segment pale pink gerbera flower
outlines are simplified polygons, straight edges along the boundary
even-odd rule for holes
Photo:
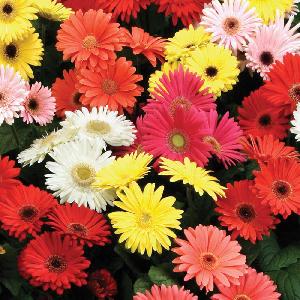
[[[232,50],[236,54],[238,50],[243,51],[245,46],[251,40],[255,33],[256,28],[262,24],[262,20],[256,16],[255,8],[249,9],[249,3],[245,0],[225,0],[222,4],[217,0],[212,0],[212,6],[205,8],[202,12],[203,14],[201,23],[206,29],[206,31],[212,33],[212,41],[224,46]]]
[[[35,82],[30,88],[29,83],[27,86],[29,93],[25,100],[23,104],[25,109],[21,113],[21,117],[23,117],[24,122],[29,123],[33,123],[33,121],[37,122],[40,125],[44,125],[52,121],[56,110],[56,101],[54,97],[52,97],[51,91],[49,88],[42,86],[41,82]]]
[[[227,236],[225,231],[221,230],[214,226],[207,226],[199,225],[195,228],[189,228],[183,231],[187,240],[183,240],[178,238],[174,241],[180,246],[171,250],[179,256],[173,260],[173,263],[178,265],[174,269],[175,272],[186,272],[185,281],[195,278],[197,283],[201,289],[206,288],[206,291],[212,291],[214,287],[214,284],[221,284],[228,287],[232,284],[238,284],[239,280],[238,279],[246,273],[246,257],[240,253],[241,247],[237,241],[233,241],[230,236]]]
[[[24,109],[22,104],[28,94],[25,83],[20,74],[15,72],[15,71],[12,67],[0,65],[0,126],[4,121],[11,125],[14,121],[14,117],[18,117],[18,113]]]
[[[262,273],[257,273],[253,268],[248,268],[247,272],[244,276],[239,279],[239,285],[234,285],[227,287],[220,285],[218,286],[220,293],[216,294],[211,297],[212,300],[233,300],[231,299],[240,300],[279,300],[281,295],[276,291],[277,286],[274,283],[269,276],[265,275]]]

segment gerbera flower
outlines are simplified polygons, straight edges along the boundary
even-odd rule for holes
[[[143,152],[139,153],[136,150],[135,152],[128,154],[123,157],[118,158],[110,164],[103,168],[96,174],[95,181],[93,185],[96,188],[108,189],[111,188],[122,189],[129,185],[132,182],[144,177],[149,171],[150,167],[148,167],[152,159],[152,155]],[[130,172],[128,172],[128,168],[130,168]]]
[[[173,160],[183,161],[184,157],[188,157],[189,158],[200,166],[204,166],[207,162],[210,155],[211,145],[206,144],[201,139],[208,134],[208,126],[206,116],[204,112],[197,111],[196,109],[185,110],[181,107],[177,108],[172,117],[167,108],[163,105],[158,105],[156,110],[154,110],[150,113],[146,114],[143,121],[143,130],[144,136],[142,140],[142,146],[144,150],[152,154],[155,157],[164,157]]]
[[[205,27],[206,31],[212,34],[211,42],[217,42],[218,44],[230,49],[236,54],[237,50],[244,51],[244,45],[248,43],[254,35],[256,28],[262,24],[261,19],[257,17],[255,8],[249,9],[249,3],[245,0],[225,0],[222,4],[217,0],[212,0],[212,7],[206,7],[202,12],[203,14],[202,19],[200,24]]]
[[[46,179],[46,184],[49,190],[54,191],[54,195],[60,197],[60,202],[63,203],[67,202],[70,203],[76,202],[79,206],[83,205],[98,212],[105,211],[107,204],[112,205],[115,195],[114,190],[94,190],[91,185],[95,182],[96,173],[101,169],[113,161],[115,157],[111,157],[111,152],[109,151],[102,153],[103,148],[101,143],[96,141],[92,142],[85,140],[78,140],[57,146],[49,155],[55,160],[46,163],[46,167],[51,173],[45,175]]]
[[[1,43],[9,43],[13,40],[19,39],[32,27],[31,20],[37,19],[36,13],[37,11],[33,6],[31,0],[13,0],[15,1],[7,0],[0,0],[0,39]]]
[[[261,272],[257,274],[256,269],[248,268],[247,273],[239,279],[239,284],[228,287],[221,285],[218,286],[219,294],[216,294],[211,297],[212,300],[230,300],[234,299],[239,300],[244,300],[248,299],[255,300],[279,300],[281,295],[276,291],[277,286],[275,284],[268,275],[265,275]]]
[[[294,120],[291,121],[292,127],[290,128],[290,132],[294,134],[295,134],[295,139],[298,141],[300,141],[300,103],[297,104],[297,109],[293,112]]]
[[[198,300],[198,297],[193,294],[188,290],[185,290],[184,287],[180,287],[176,285],[169,286],[165,286],[164,284],[160,286],[155,285],[154,284],[149,292],[148,290],[143,294],[139,292],[133,297],[133,300],[152,300],[156,299],[158,300],[162,299],[175,300],[181,299],[179,300]]]
[[[111,23],[111,14],[106,14],[101,10],[90,10],[85,13],[83,13],[80,9],[61,25],[61,29],[58,30],[56,47],[59,51],[63,51],[63,56],[64,60],[72,59],[70,60],[75,63],[77,69],[88,67],[94,68],[99,67],[105,69],[107,68],[108,64],[112,64],[115,61],[116,57],[115,51],[121,51],[124,40],[123,34],[120,30],[118,23]]]
[[[15,179],[20,175],[20,168],[16,168],[15,165],[15,161],[11,160],[10,161],[8,156],[4,156],[6,157],[0,157],[0,193],[2,194],[4,190],[10,189],[16,186],[16,185],[20,184],[19,180]]]
[[[132,61],[126,61],[127,58],[121,57],[113,64],[108,66],[106,70],[100,70],[97,72],[87,69],[81,69],[79,76],[79,85],[78,83],[79,92],[83,94],[81,101],[84,105],[97,106],[103,106],[107,105],[112,110],[117,110],[122,113],[123,109],[131,108],[135,105],[136,97],[141,95],[143,88],[135,83],[142,80],[142,76],[135,73],[136,69],[132,65]]]
[[[54,114],[55,116],[56,101],[52,94],[50,89],[46,87],[42,86],[41,82],[35,82],[30,88],[29,83],[27,86],[29,93],[25,100],[23,104],[24,108],[20,115],[27,124],[31,123],[36,122],[40,125],[45,125],[53,120]]]
[[[18,112],[24,109],[23,104],[28,93],[25,82],[21,77],[19,73],[16,73],[12,67],[0,65],[0,126],[4,121],[10,125],[14,122],[14,118],[18,116]]]
[[[128,33],[126,36],[126,44],[133,50],[133,54],[137,55],[142,54],[147,58],[153,67],[156,67],[157,63],[157,59],[163,63],[164,61],[164,49],[166,40],[160,37],[154,37],[149,34],[142,29],[137,27],[132,27],[132,33]]]
[[[255,138],[251,135],[241,139],[241,143],[244,151],[250,159],[256,160],[260,164],[267,164],[270,160],[275,159],[280,157],[293,158],[299,158],[300,154],[296,150],[295,148],[290,146],[286,146],[284,142],[282,142],[277,139],[272,135],[265,135],[262,137],[256,136]]]
[[[63,70],[63,79],[57,78],[55,82],[52,86],[52,93],[56,100],[56,115],[61,118],[65,117],[65,111],[74,111],[79,109],[82,107],[81,100],[81,95],[76,88],[76,84],[78,83],[75,71],[70,69],[69,71]]]
[[[8,231],[9,235],[17,238],[21,241],[25,239],[28,233],[29,234],[35,237],[40,233],[43,222],[41,219],[45,217],[57,204],[56,200],[54,199],[52,195],[33,186],[27,187],[21,184],[10,190],[9,195],[1,197],[0,208],[0,219],[2,223],[2,228]]]
[[[33,72],[30,66],[40,66],[42,58],[43,52],[43,46],[38,34],[31,28],[28,32],[19,39],[11,42],[0,42],[0,64],[9,65],[13,67],[16,71],[20,72],[21,76],[26,80],[29,78],[33,78]]]
[[[90,247],[94,245],[104,246],[105,244],[110,243],[109,235],[111,235],[110,228],[106,220],[103,215],[82,206],[80,207],[75,203],[71,205],[69,204],[64,205],[60,205],[55,209],[48,215],[49,221],[46,223],[49,225],[56,231],[64,235],[70,235],[73,240],[77,241],[82,245],[86,244]]]
[[[173,207],[176,199],[172,197],[161,198],[165,187],[161,186],[155,191],[155,184],[147,183],[143,192],[136,182],[132,182],[128,187],[124,187],[123,191],[116,192],[121,201],[114,201],[114,205],[122,209],[122,211],[117,211],[113,212],[108,215],[114,228],[116,229],[115,234],[120,234],[119,244],[126,240],[125,247],[131,250],[132,253],[137,251],[141,254],[147,253],[150,258],[152,251],[162,253],[162,248],[169,250],[171,243],[170,237],[175,238],[176,236],[172,229],[181,229],[179,220],[183,211]]]
[[[102,7],[100,4],[99,0],[84,0],[86,1],[78,0],[61,0],[57,2],[59,2],[63,3],[64,6],[70,8],[74,11],[76,11],[80,9],[84,12],[88,11],[90,9],[98,10],[102,8]]]
[[[175,241],[179,246],[171,250],[179,256],[172,261],[176,266],[174,269],[175,272],[186,272],[185,281],[195,278],[200,289],[206,288],[207,292],[213,290],[215,284],[222,284],[227,287],[233,284],[237,284],[239,279],[246,271],[246,256],[240,254],[241,248],[237,241],[231,240],[230,236],[227,236],[225,231],[221,230],[214,226],[207,226],[199,225],[195,228],[189,228],[184,230],[185,240],[177,238]]]
[[[254,136],[262,136],[271,134],[275,137],[281,139],[285,137],[287,133],[286,132],[289,127],[288,123],[288,119],[284,116],[282,107],[273,104],[265,98],[260,88],[250,94],[250,96],[244,98],[242,103],[243,107],[238,107],[238,117],[239,123],[241,127],[245,134],[250,134]]]
[[[298,160],[287,158],[279,158],[269,162],[267,165],[261,165],[261,171],[255,173],[255,187],[258,191],[258,196],[260,197],[263,204],[268,204],[274,214],[281,214],[285,219],[293,212],[300,213],[300,164]]]
[[[204,81],[203,89],[208,87],[210,92],[216,96],[216,98],[220,96],[222,91],[225,92],[231,90],[238,80],[238,76],[240,72],[238,68],[238,62],[236,57],[232,55],[231,51],[221,46],[211,44],[201,50],[197,50],[192,53],[190,57],[186,59],[187,66],[190,70],[197,73]]]
[[[300,0],[293,0],[293,3],[290,9],[286,10],[285,15],[286,18],[289,18],[290,16],[294,16],[298,14],[299,10],[298,5],[300,2]]]
[[[44,291],[49,289],[55,291],[57,294],[62,295],[65,289],[70,289],[72,283],[77,286],[81,286],[87,284],[87,275],[85,271],[90,265],[90,262],[83,256],[84,252],[82,246],[72,245],[71,242],[71,237],[67,236],[62,238],[60,234],[55,232],[47,232],[30,241],[21,253],[19,257],[18,264],[20,274],[33,286],[37,287],[42,286]]]
[[[184,184],[188,184],[194,187],[195,191],[197,191],[201,197],[206,191],[210,197],[217,201],[217,196],[223,197],[225,194],[224,190],[226,189],[218,183],[218,179],[208,174],[211,172],[199,167],[197,167],[196,163],[190,161],[186,156],[183,163],[176,161],[168,160],[170,159],[161,158],[160,163],[160,167],[162,170],[159,175],[171,176],[170,181],[171,182],[183,181]]]
[[[256,193],[253,189],[253,182],[248,180],[244,180],[242,181],[235,181],[234,184],[227,184],[226,196],[225,200],[220,199],[216,203],[218,207],[215,210],[220,214],[219,219],[221,225],[226,227],[232,232],[232,236],[235,240],[238,235],[254,243],[258,240],[262,240],[263,235],[270,235],[270,230],[275,228],[275,224],[279,222],[273,217],[269,206],[261,203],[261,199],[257,197]]]
[[[189,28],[185,28],[175,33],[174,37],[168,39],[168,42],[165,47],[165,57],[168,62],[179,61],[185,62],[186,58],[190,57],[193,52],[197,49],[200,49],[210,44],[211,35],[206,32],[202,26],[195,28],[190,24]]]
[[[107,106],[103,107],[102,106],[98,108],[94,108],[90,111],[84,107],[80,110],[73,112],[66,112],[66,119],[60,124],[65,128],[74,128],[77,132],[77,136],[79,139],[98,140],[105,148],[105,143],[114,146],[130,146],[133,142],[135,138],[135,128],[132,122],[123,115],[118,115],[118,111],[110,111]]]

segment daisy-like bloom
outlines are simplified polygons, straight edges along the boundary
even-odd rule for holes
[[[202,138],[208,134],[208,125],[205,113],[195,109],[185,110],[181,107],[177,108],[173,115],[170,115],[166,106],[162,105],[158,105],[156,110],[153,110],[145,115],[143,122],[143,130],[144,136],[142,140],[142,146],[144,150],[150,153],[155,157],[164,157],[173,160],[183,161],[184,157],[188,157],[189,158],[200,166],[204,166],[207,162],[210,156],[211,146],[202,141]]]
[[[70,60],[75,63],[77,69],[88,67],[94,68],[98,67],[106,69],[109,64],[113,63],[116,58],[115,51],[121,51],[124,40],[123,34],[120,30],[118,23],[111,23],[111,14],[106,14],[101,10],[90,10],[85,13],[84,14],[80,9],[61,25],[61,29],[58,31],[57,38],[58,41],[56,46],[59,51],[63,51],[63,56],[64,60],[72,59]]]
[[[287,133],[286,132],[289,127],[288,120],[283,113],[283,108],[279,106],[273,104],[265,98],[260,88],[250,94],[250,96],[244,98],[242,103],[243,107],[238,107],[238,117],[239,123],[241,127],[245,134],[250,134],[254,136],[262,136],[271,134],[275,137],[281,139],[285,137]]]
[[[169,286],[161,285],[162,286],[153,285],[150,291],[147,290],[146,292],[142,294],[143,293],[138,292],[133,298],[133,300],[162,300],[166,299],[171,300],[198,300],[198,297],[193,294],[188,290],[185,290],[184,287],[180,287],[176,285]]]
[[[53,191],[55,196],[59,196],[61,204],[66,202],[71,203],[76,202],[80,206],[82,205],[98,212],[105,211],[107,204],[111,205],[115,197],[115,194],[113,190],[95,190],[91,187],[96,178],[96,173],[114,160],[110,151],[104,152],[102,154],[103,146],[100,142],[95,141],[92,143],[86,140],[78,140],[57,146],[50,155],[55,160],[47,162],[46,167],[51,173],[45,175],[46,179],[46,184],[49,190]]]
[[[110,111],[107,106],[103,107],[102,106],[98,108],[94,108],[90,111],[84,107],[80,110],[73,112],[66,112],[66,119],[61,124],[65,129],[72,128],[77,131],[77,137],[80,139],[87,139],[91,141],[97,140],[105,146],[106,143],[112,146],[130,146],[134,142],[136,129],[131,121],[126,119],[125,115],[118,115],[118,111]]]
[[[267,165],[261,165],[261,171],[255,173],[255,187],[258,191],[258,196],[260,197],[263,204],[268,204],[274,214],[281,214],[285,219],[293,212],[300,213],[300,164],[298,160],[287,158],[279,158],[269,162]]]
[[[63,70],[63,79],[57,78],[55,82],[52,86],[52,93],[56,100],[56,115],[61,118],[65,117],[65,111],[74,111],[80,109],[82,106],[80,99],[81,99],[81,95],[76,88],[76,84],[78,83],[75,71],[70,69],[69,71]]]
[[[19,184],[19,180],[15,179],[20,175],[20,168],[16,168],[15,165],[15,161],[11,160],[10,161],[8,156],[4,156],[6,157],[0,157],[0,193],[3,193],[3,190],[11,189],[12,188]]]
[[[137,55],[142,54],[147,58],[153,67],[156,67],[157,63],[157,59],[163,63],[164,61],[164,49],[166,41],[160,37],[154,37],[149,34],[142,29],[137,27],[132,27],[132,33],[128,33],[126,36],[126,44],[133,50],[133,54]]]
[[[118,158],[110,164],[103,168],[96,174],[95,181],[93,185],[97,190],[99,188],[104,189],[108,189],[113,188],[118,189],[122,189],[124,188],[134,181],[142,178],[148,173],[150,169],[149,165],[152,159],[152,155],[142,152],[138,153],[136,150],[135,152],[128,154],[123,157]],[[128,172],[128,168],[130,168],[130,172]]]
[[[90,247],[94,245],[104,246],[105,244],[110,243],[109,235],[111,235],[110,228],[106,220],[103,215],[98,213],[83,206],[79,207],[76,203],[73,204],[59,205],[48,215],[49,221],[46,223],[49,225],[56,231],[64,235],[70,235],[74,241],[78,241],[82,245],[86,244]]]
[[[226,195],[224,191],[226,188],[220,185],[217,178],[210,175],[210,171],[208,171],[200,167],[197,167],[196,163],[190,161],[189,158],[185,157],[183,162],[168,160],[170,159],[161,158],[160,163],[160,167],[162,170],[159,175],[171,176],[170,181],[171,182],[183,181],[184,184],[188,184],[194,187],[195,191],[197,191],[201,197],[205,192],[215,200],[217,200],[217,196],[222,197]]]
[[[299,159],[300,154],[296,150],[295,148],[290,146],[286,146],[284,142],[282,142],[277,139],[272,135],[265,135],[262,137],[249,135],[249,136],[241,139],[241,143],[244,151],[250,159],[256,160],[260,164],[267,164],[270,160],[282,157]]]
[[[190,24],[189,28],[185,28],[177,32],[176,33],[173,38],[169,38],[167,43],[165,47],[165,57],[168,62],[180,61],[185,62],[186,58],[190,57],[193,52],[197,49],[200,49],[210,44],[211,35],[204,30],[204,27],[200,26],[196,28],[192,27],[194,26]]]
[[[42,86],[41,82],[35,82],[30,88],[29,84],[27,85],[29,93],[25,100],[23,104],[24,108],[25,109],[21,111],[20,115],[27,124],[31,123],[36,122],[40,125],[45,125],[48,123],[52,122],[53,118],[55,114],[56,106],[56,101],[52,94],[50,89],[46,87]]]
[[[8,195],[1,198],[0,207],[0,219],[2,223],[2,228],[8,231],[9,235],[18,238],[20,241],[25,239],[28,233],[29,234],[35,237],[40,233],[43,223],[42,219],[58,204],[52,195],[33,186],[26,187],[20,184],[9,191]]]
[[[295,134],[295,139],[298,141],[300,141],[300,103],[297,104],[297,109],[293,112],[294,120],[291,121],[292,127],[290,128],[290,132],[294,134]]]
[[[32,0],[13,0],[15,1],[7,0],[0,0],[0,39],[1,43],[9,43],[13,40],[19,39],[32,27],[31,20],[37,19],[36,12],[38,11],[34,8],[32,4]]]
[[[261,203],[261,200],[253,189],[253,182],[248,180],[244,180],[242,181],[235,181],[234,184],[227,184],[226,198],[220,199],[216,202],[217,206],[216,211],[220,214],[219,219],[221,225],[226,227],[232,232],[232,236],[235,240],[239,236],[254,243],[258,240],[262,240],[263,235],[270,235],[270,230],[275,228],[275,224],[279,222],[272,215],[271,210],[269,206]]]
[[[76,11],[80,9],[84,12],[88,11],[90,9],[98,10],[102,8],[101,4],[100,4],[99,0],[87,0],[83,1],[79,0],[61,0],[57,1],[60,2],[66,7],[70,8],[74,11]]]
[[[30,66],[40,66],[44,49],[42,42],[39,38],[39,35],[31,28],[28,32],[19,39],[11,42],[0,42],[0,64],[8,65],[12,66],[15,70],[19,72],[24,79],[33,78],[33,72]]]
[[[209,91],[217,97],[221,96],[221,92],[226,92],[232,89],[237,82],[240,71],[238,68],[238,62],[237,58],[233,55],[231,51],[221,46],[211,44],[201,50],[197,50],[193,52],[186,62],[188,68],[192,71],[197,73],[204,81],[203,89],[205,88],[209,88]]]
[[[277,287],[273,281],[271,280],[269,276],[262,273],[257,273],[255,269],[248,268],[247,273],[239,279],[239,284],[228,287],[221,285],[218,286],[219,294],[215,294],[210,298],[213,300],[233,300],[231,299],[240,300],[279,300],[281,295],[276,291]]]
[[[14,69],[8,66],[0,65],[0,126],[4,121],[10,125],[14,122],[14,118],[18,117],[18,113],[24,109],[23,104],[28,93],[25,82],[21,77],[20,74],[15,72]]]
[[[121,57],[111,65],[108,65],[106,70],[100,70],[97,72],[87,69],[81,69],[79,76],[79,85],[78,83],[79,92],[83,94],[80,101],[85,105],[89,105],[93,107],[98,106],[103,106],[108,105],[109,109],[122,112],[124,108],[127,109],[132,108],[136,102],[136,97],[141,95],[143,88],[136,83],[144,78],[141,75],[135,74],[136,68],[132,66],[132,61],[126,61],[126,57]]]
[[[213,290],[215,284],[222,284],[227,287],[238,283],[238,279],[246,273],[246,256],[240,254],[241,248],[237,241],[231,239],[231,237],[226,235],[225,231],[221,230],[214,226],[207,226],[199,225],[195,228],[188,227],[190,228],[184,230],[185,240],[178,238],[174,240],[179,247],[173,248],[172,251],[179,255],[172,261],[175,265],[174,272],[185,272],[187,273],[184,278],[185,281],[195,278],[200,289],[206,288],[207,292]]]
[[[71,237],[67,236],[62,238],[60,234],[55,232],[47,232],[30,241],[21,253],[18,260],[18,266],[20,274],[33,286],[37,287],[41,286],[44,291],[49,290],[54,290],[57,294],[62,295],[65,289],[70,289],[72,283],[79,287],[87,284],[87,275],[85,271],[90,265],[90,262],[83,256],[84,252],[82,246],[71,244]]]
[[[248,43],[254,35],[256,28],[262,24],[261,19],[257,17],[255,8],[250,9],[248,1],[244,0],[225,0],[222,4],[217,0],[212,0],[212,6],[203,9],[202,14],[203,12],[202,20],[200,24],[205,27],[206,31],[212,34],[211,40],[232,50],[236,54],[237,50],[244,51],[244,45]]]
[[[90,274],[88,278],[88,282],[87,285],[90,291],[95,295],[97,299],[102,300],[109,299],[113,300],[117,293],[117,285],[116,281],[108,270],[104,269],[100,269]]]
[[[177,238],[172,229],[181,229],[179,220],[181,219],[183,211],[173,207],[176,199],[171,196],[162,198],[164,187],[162,186],[155,190],[155,183],[148,183],[145,187],[143,192],[136,182],[132,182],[129,187],[125,187],[122,191],[118,191],[117,194],[120,200],[114,201],[114,205],[122,210],[113,212],[108,215],[115,230],[115,234],[120,235],[119,243],[126,241],[125,247],[133,253],[137,251],[141,254],[147,253],[150,258],[153,251],[161,253],[163,248],[169,250],[171,243],[170,238]]]

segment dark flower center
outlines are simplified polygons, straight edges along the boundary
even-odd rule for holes
[[[76,105],[80,105],[81,104],[80,100],[81,94],[79,92],[75,92],[77,93],[74,93],[73,98],[73,103]]]
[[[233,35],[237,33],[240,28],[240,23],[238,19],[234,17],[229,17],[228,19],[227,17],[223,24],[223,28],[226,33],[230,35]]]
[[[18,50],[16,46],[15,45],[11,43],[12,44],[7,45],[5,48],[5,52],[6,56],[10,59],[14,59],[17,55],[17,50]]]
[[[79,223],[72,223],[68,225],[68,232],[76,234],[82,237],[83,237],[87,235],[87,228],[83,225]]]
[[[274,61],[274,58],[272,54],[270,53],[272,52],[267,51],[263,51],[265,52],[262,52],[260,56],[260,60],[263,64],[267,66],[271,65]]]
[[[249,223],[255,218],[256,214],[254,209],[252,205],[248,204],[240,204],[236,209],[236,213],[237,215],[243,222],[248,223]]]
[[[292,188],[290,184],[288,182],[281,180],[277,180],[279,181],[274,181],[272,185],[272,190],[276,197],[280,199],[286,198],[289,197],[292,192]]]
[[[293,100],[297,103],[300,101],[300,83],[297,83],[293,85],[292,86],[289,90],[288,92],[289,96]]]
[[[45,263],[45,266],[48,268],[49,272],[57,273],[61,273],[64,272],[67,267],[67,264],[64,258],[58,255],[50,255]]]
[[[264,114],[266,115],[262,115],[259,119],[259,123],[260,125],[265,127],[271,124],[271,119],[270,115]]]
[[[2,9],[3,13],[8,14],[6,15],[10,15],[13,11],[13,9],[11,5],[7,3],[7,4],[4,5]]]
[[[38,209],[36,207],[28,205],[29,206],[24,206],[20,209],[18,213],[22,220],[26,221],[27,222],[31,222],[37,217],[38,213]]]
[[[205,270],[207,270],[211,271],[215,269],[217,267],[218,263],[218,258],[212,253],[202,253],[199,258],[199,263],[201,267]]]
[[[32,111],[34,111],[38,109],[38,101],[37,103],[36,99],[29,99],[28,104],[28,109]]]
[[[206,69],[206,75],[210,77],[215,77],[217,75],[218,71],[216,67],[211,66],[207,68]]]

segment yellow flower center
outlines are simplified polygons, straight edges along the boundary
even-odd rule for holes
[[[77,183],[76,184],[82,187],[89,187],[94,181],[94,180],[96,173],[94,168],[87,164],[79,164],[73,167],[71,172],[73,180]]]
[[[206,253],[202,253],[199,258],[199,263],[201,267],[205,270],[211,271],[216,269],[219,263],[218,257],[212,253],[208,252]]]
[[[230,35],[234,35],[235,34],[239,31],[240,27],[240,22],[237,18],[233,17],[228,17],[230,18],[226,18],[223,23],[223,26],[222,26],[225,32]]]
[[[90,133],[94,134],[103,135],[109,133],[111,130],[111,126],[106,122],[97,120],[93,120],[93,121],[88,122],[86,126],[86,130]]]
[[[113,80],[109,79],[105,79],[102,83],[101,87],[104,93],[108,95],[110,95],[114,94],[118,91],[118,87],[117,83]]]
[[[176,133],[171,134],[169,138],[169,144],[173,151],[174,150],[176,152],[184,152],[186,148],[187,144],[187,141],[185,136],[181,133],[176,132]]]
[[[138,223],[140,227],[146,229],[144,228],[149,228],[151,225],[152,218],[150,214],[146,212],[142,212],[138,218]]]
[[[89,35],[85,37],[83,41],[83,46],[84,48],[89,50],[94,48],[97,47],[98,43],[96,37],[92,35]]]
[[[9,44],[4,47],[4,53],[5,57],[9,60],[13,60],[18,56],[19,52],[19,51],[16,45],[12,43]]]
[[[203,142],[211,145],[215,151],[215,152],[220,153],[221,151],[221,145],[214,137],[210,136],[206,136],[203,138]]]
[[[251,298],[244,294],[240,294],[240,295],[235,296],[233,300],[251,300]]]
[[[277,180],[272,183],[272,191],[278,199],[282,200],[289,197],[292,193],[292,186],[286,181],[281,180]]]

